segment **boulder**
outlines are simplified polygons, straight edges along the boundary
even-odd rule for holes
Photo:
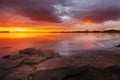
[[[31,55],[37,54],[36,53],[36,49],[34,48],[25,48],[27,49],[21,50],[19,52],[20,54]]]
[[[0,67],[4,69],[9,69],[17,67],[21,65],[24,61],[23,59],[13,60],[11,60],[7,59],[9,60],[4,60],[0,61]]]
[[[95,67],[83,66],[85,67],[80,67],[76,69],[76,72],[72,72],[72,74],[71,75],[67,75],[63,80],[107,80],[107,77],[103,75],[106,75],[104,74],[103,74],[103,70]]]
[[[0,80],[4,80],[4,78],[6,75],[6,73],[4,69],[0,68]]]
[[[33,74],[33,80],[120,80],[120,66],[114,67],[110,67],[103,69],[98,68],[94,67],[86,66],[83,66],[79,67],[67,67],[59,68],[48,70],[44,70],[38,71]]]
[[[76,63],[75,62],[73,59],[61,58],[53,58],[48,60],[47,60],[38,64],[37,63],[37,67],[36,71],[47,70],[53,69],[67,67],[68,66],[72,66]]]
[[[119,47],[120,49],[120,44],[115,47]]]
[[[104,70],[107,75],[105,76],[107,76],[111,79],[108,80],[112,79],[110,80],[120,80],[120,66],[118,66],[114,65],[116,66],[111,66],[104,69]]]
[[[71,72],[72,74],[74,70],[75,72],[75,69],[70,67],[63,67],[65,68],[60,68],[48,70],[44,70],[38,71],[33,74],[33,80],[62,80],[69,74],[70,76]]]
[[[35,55],[46,58],[47,59],[53,58],[56,57],[62,57],[58,54],[60,53],[56,53],[52,50],[43,50],[32,48],[27,48],[23,50],[20,50],[19,52],[20,54],[29,55]]]
[[[17,70],[14,72],[13,72],[7,76],[6,76],[5,80],[33,80],[32,77],[32,75],[36,67],[32,66],[34,67],[26,66],[22,66],[24,67],[21,67]]]
[[[45,60],[45,58],[44,57],[36,56],[30,56],[26,58],[25,57],[24,62],[27,64],[37,64]]]
[[[44,53],[43,57],[47,59],[54,58],[60,58],[62,56],[58,55],[60,54],[55,52],[52,50],[47,50],[42,52]]]
[[[6,55],[2,57],[5,59],[10,58],[11,55]]]
[[[14,60],[18,59],[23,58],[23,56],[18,54],[13,54],[15,55],[11,55],[10,58],[9,56],[10,60]]]
[[[107,73],[106,69],[102,69],[94,67],[84,66],[80,66],[82,67],[67,67],[54,69],[48,70],[44,70],[38,71],[33,74],[33,80],[119,80],[119,76],[117,76],[117,75],[113,73],[114,75],[114,76],[113,78],[111,74],[112,73],[108,73],[107,75],[106,71]],[[111,76],[107,76],[110,75],[111,75]],[[119,72],[118,70],[117,72]],[[119,74],[120,76],[120,73]]]

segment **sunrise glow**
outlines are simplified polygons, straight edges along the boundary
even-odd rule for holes
[[[97,24],[92,20],[89,19],[85,21],[84,24],[88,24],[86,25],[93,24]]]
[[[16,33],[21,32],[19,33],[24,32],[58,32],[65,31],[69,31],[70,30],[58,29],[60,28],[56,29],[43,28],[39,28],[35,27],[37,28],[29,27],[30,28],[24,27],[9,27],[3,28],[5,27],[0,27],[0,31],[7,31],[12,33],[13,32],[18,32]],[[52,28],[52,27],[51,26],[51,28]]]

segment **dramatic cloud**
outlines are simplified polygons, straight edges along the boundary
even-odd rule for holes
[[[30,18],[31,20],[42,21],[58,22],[60,22],[59,16],[56,15],[55,12],[53,5],[58,2],[55,0],[23,0],[25,1],[21,0],[0,0],[0,11],[4,14],[5,12],[5,16],[7,16],[11,14],[12,13],[17,14],[15,15],[20,15]]]
[[[64,5],[56,5],[58,9],[59,14],[63,16],[61,16],[64,20],[64,18],[67,19],[76,19],[82,21],[86,21],[84,20],[90,19],[97,22],[102,22],[110,20],[119,20],[120,18],[120,0],[113,0],[115,1],[111,0],[65,0]]]
[[[5,17],[9,17],[18,16],[16,15],[26,17],[33,21],[37,21],[54,22],[58,23],[65,22],[71,22],[72,20],[76,20],[80,22],[83,21],[85,21],[89,19],[95,21],[99,23],[112,20],[119,20],[120,18],[120,0],[0,0],[0,17],[1,19]]]

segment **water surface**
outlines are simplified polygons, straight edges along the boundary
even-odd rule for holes
[[[79,51],[79,53],[85,53],[82,51],[86,51],[103,50],[109,50],[113,51],[120,52],[120,49],[115,47],[119,42],[120,44],[120,34],[118,33],[86,33],[0,33],[0,55],[11,54],[15,53],[19,50],[26,48],[39,48],[47,50],[54,50],[62,55],[68,55],[73,54],[72,51]]]

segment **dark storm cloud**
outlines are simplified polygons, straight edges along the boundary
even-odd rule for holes
[[[55,10],[53,6],[53,5],[57,3],[59,1],[53,0],[23,0],[25,1],[21,0],[0,0],[0,11],[4,13],[4,12],[9,13],[9,11],[17,14],[20,15],[30,18],[31,20],[40,21],[46,21],[55,22],[59,22],[61,21],[59,17],[59,15],[58,17],[55,13]]]
[[[67,18],[67,20],[74,19],[81,21],[89,19],[91,19],[97,22],[102,22],[112,20],[116,20],[120,19],[120,0],[0,0],[0,17],[3,17],[5,15],[9,16],[9,14],[14,14],[24,16],[30,18],[31,20],[38,21],[46,21],[55,22],[59,22],[63,21],[64,22]]]
[[[89,19],[93,20],[97,22],[102,22],[112,20],[119,20],[120,18],[120,0],[113,0],[115,1],[111,0],[105,0],[101,1],[103,0],[99,1],[101,0],[96,0],[96,2],[93,0],[95,2],[88,3],[90,2],[86,2],[86,5],[84,2],[84,5],[79,7],[80,6],[75,6],[77,10],[75,11],[73,10],[74,15],[72,16],[74,17],[81,20],[85,20]],[[87,1],[89,0],[85,0]],[[80,8],[81,7],[83,8]]]
[[[78,12],[74,12],[76,13],[72,16],[75,17],[77,19],[84,20],[82,21],[90,19],[99,23],[100,22],[102,22],[112,20],[119,20],[120,18],[120,8],[116,7],[108,7],[110,8],[107,8],[103,9],[105,8],[99,9],[97,9],[89,11]]]

